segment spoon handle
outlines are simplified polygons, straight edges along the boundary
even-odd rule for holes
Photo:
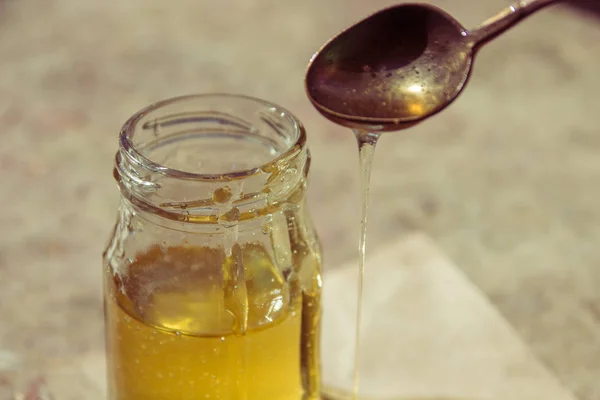
[[[559,2],[560,0],[520,0],[510,6],[484,22],[479,26],[469,32],[466,36],[473,47],[480,46],[490,41],[516,24],[533,13],[549,5]]]

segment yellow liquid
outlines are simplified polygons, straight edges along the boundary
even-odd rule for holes
[[[264,249],[255,244],[237,248],[245,269],[245,285],[233,284],[229,273],[231,261],[222,249],[196,248],[153,249],[138,257],[130,267],[125,279],[110,275],[106,280],[105,304],[109,384],[109,399],[114,400],[197,400],[202,399],[293,400],[318,398],[314,392],[318,385],[310,380],[318,376],[316,359],[311,358],[318,339],[317,318],[318,299],[308,300],[296,281],[285,281],[282,274],[276,270]]]

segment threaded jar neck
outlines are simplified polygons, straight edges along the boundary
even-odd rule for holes
[[[237,95],[216,94],[178,97],[153,104],[134,115],[125,123],[120,133],[120,145],[117,153],[114,174],[124,197],[142,210],[173,220],[201,223],[216,223],[223,215],[223,210],[234,210],[229,217],[243,220],[266,214],[283,201],[293,200],[295,191],[303,191],[310,161],[304,128],[297,118],[281,107],[261,100]]]

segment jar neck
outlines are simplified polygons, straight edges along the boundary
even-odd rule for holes
[[[132,117],[124,126],[120,135],[120,147],[116,157],[114,175],[122,194],[135,208],[162,218],[189,223],[232,224],[272,213],[284,204],[296,203],[303,200],[305,183],[310,163],[310,156],[305,144],[305,133],[301,124],[288,112],[276,106],[254,99],[237,96],[214,95],[177,98],[153,105]]]

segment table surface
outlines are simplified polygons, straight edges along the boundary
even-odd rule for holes
[[[372,254],[366,266],[360,357],[360,395],[370,399],[518,400],[575,400],[574,396],[538,361],[514,330],[481,293],[425,234],[412,234],[389,244]],[[322,346],[324,384],[349,391],[353,386],[354,331],[348,328],[355,324],[357,268],[356,263],[350,263],[324,273],[324,316]],[[20,379],[22,387],[33,387],[43,393],[51,393],[56,400],[98,400],[106,398],[104,353],[97,349],[70,357],[21,366],[15,373],[6,376]],[[0,377],[2,377],[2,365],[0,360]]]
[[[111,173],[117,133],[123,121],[142,107],[160,99],[195,92],[236,92],[269,99],[294,111],[306,125],[313,157],[309,202],[325,251],[326,269],[332,270],[356,257],[357,219],[357,160],[354,140],[346,131],[327,122],[310,106],[303,92],[302,77],[309,57],[330,35],[367,14],[395,2],[391,0],[311,0],[292,2],[265,0],[135,0],[121,2],[54,0],[0,1],[0,204],[0,320],[9,322],[0,324],[0,363],[39,355],[48,360],[77,359],[102,347],[102,316],[100,292],[100,256],[114,221],[118,195]],[[481,51],[468,89],[450,109],[405,134],[387,135],[379,147],[373,173],[370,248],[373,252],[409,232],[426,232],[493,303],[539,357],[581,400],[596,400],[600,395],[600,315],[599,306],[600,210],[597,206],[600,174],[597,95],[600,91],[600,25],[597,18],[557,6],[531,18]],[[507,4],[504,0],[434,0],[468,26],[473,26]]]

